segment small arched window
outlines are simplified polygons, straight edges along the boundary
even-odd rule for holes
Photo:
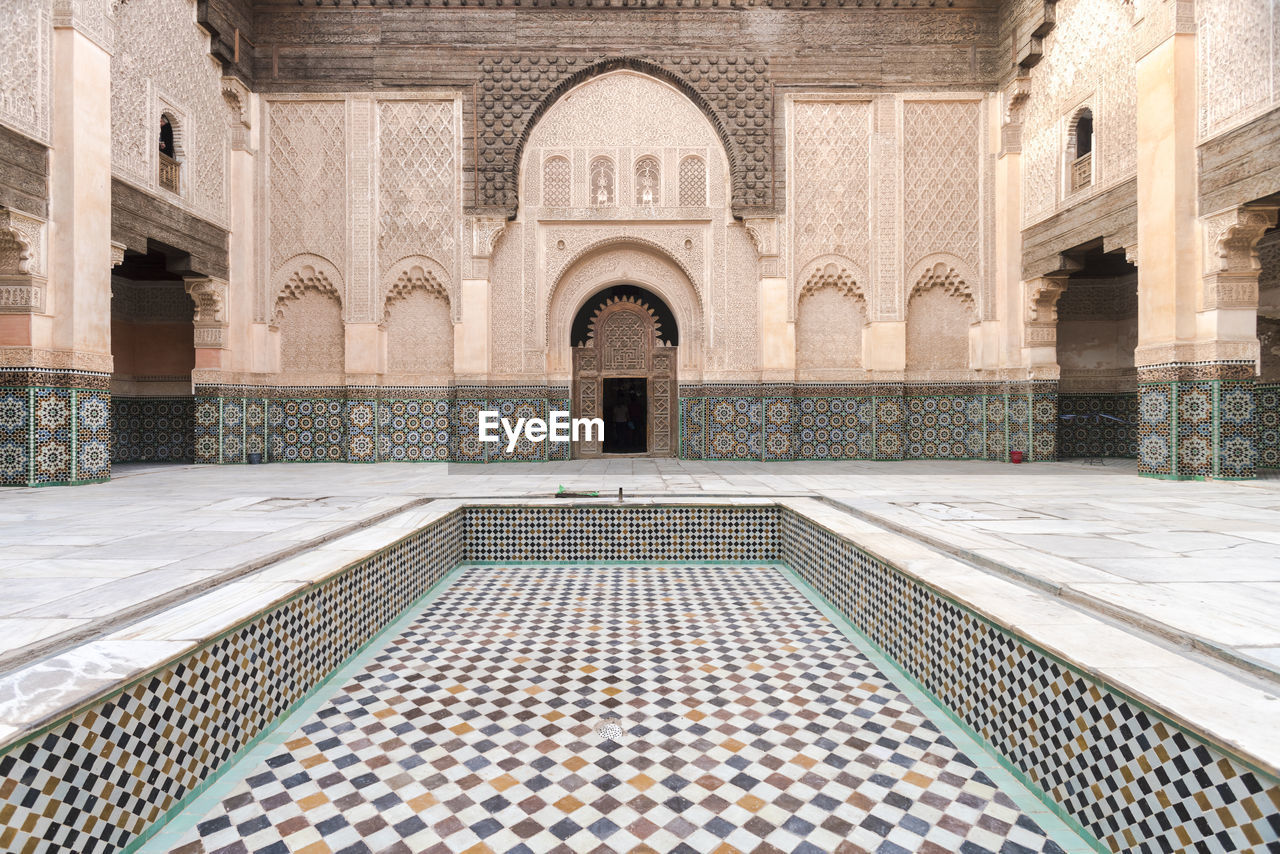
[[[615,170],[614,163],[610,158],[602,156],[594,158],[591,162],[589,172],[590,182],[589,197],[591,206],[613,206],[616,201]]]
[[[1085,107],[1077,111],[1072,118],[1068,131],[1067,159],[1070,172],[1070,188],[1072,192],[1085,188],[1092,184],[1093,120],[1091,108]]]
[[[570,163],[565,157],[554,156],[546,159],[543,168],[543,204],[547,206],[568,207],[571,203],[571,192]]]
[[[181,189],[180,147],[181,139],[179,126],[171,113],[163,112],[160,117],[158,138],[159,150],[159,167],[158,182],[161,188],[180,195]]]
[[[690,207],[706,206],[706,168],[704,159],[693,154],[682,159],[679,169],[679,202],[681,206]]]
[[[656,157],[646,156],[637,160],[635,167],[635,205],[652,206],[661,205],[661,192],[660,167]]]

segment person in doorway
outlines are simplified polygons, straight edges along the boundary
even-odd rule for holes
[[[162,114],[160,118],[160,128],[159,149],[161,153],[171,158],[175,157],[174,156],[173,130],[167,116]]]

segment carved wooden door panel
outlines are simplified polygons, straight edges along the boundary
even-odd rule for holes
[[[573,416],[585,418],[603,418],[602,405],[602,387],[597,350],[593,347],[573,347],[574,395]],[[590,436],[592,440],[575,442],[574,457],[599,456],[603,451],[603,442],[593,433],[583,433]]]
[[[605,378],[630,378],[647,380],[646,446],[649,456],[674,456],[676,448],[677,411],[676,348],[662,345],[657,317],[646,304],[632,298],[614,298],[600,305],[592,319],[589,337],[584,346],[573,348],[574,417],[604,418],[603,387]],[[604,452],[603,441],[582,442],[575,447],[575,456],[598,456]]]
[[[652,457],[673,457],[676,449],[677,407],[677,390],[676,383],[677,347],[663,347],[653,350],[649,387],[649,446]]]

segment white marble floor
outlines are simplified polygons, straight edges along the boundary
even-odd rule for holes
[[[0,490],[0,673],[55,652],[268,563],[379,519],[410,504],[440,497],[488,498],[554,494],[558,487],[640,496],[816,496],[872,522],[912,535],[988,571],[1012,575],[1032,585],[1280,680],[1280,502],[1280,479],[1239,482],[1171,482],[1139,478],[1132,466],[1047,463],[1020,466],[979,462],[918,462],[711,463],[670,460],[624,459],[560,463],[471,465],[425,464],[118,467],[111,483],[84,487]]]

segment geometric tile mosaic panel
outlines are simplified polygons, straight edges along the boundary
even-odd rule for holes
[[[827,532],[784,510],[782,521],[783,559],[897,663],[1113,851],[1256,851],[1280,848],[1280,783],[1256,772],[1005,631],[998,628]]]
[[[1023,452],[1025,461],[1054,459],[1058,434],[1057,399],[1054,382],[1019,384],[1017,392],[991,391],[991,384],[969,384],[972,394],[954,385],[797,386],[793,396],[780,396],[781,386],[766,386],[763,399],[743,394],[710,397],[689,395],[681,399],[681,456],[686,459],[756,460],[917,459],[1006,459],[1005,442]],[[699,388],[689,394],[702,394],[709,389]]]
[[[117,851],[138,836],[427,590],[461,559],[461,516],[455,515],[278,607],[64,723],[9,750],[0,759],[0,850],[24,854]]]
[[[72,396],[74,390],[62,388],[37,388],[32,391],[32,483],[37,484],[67,483],[72,480],[73,439],[72,435],[74,415]]]
[[[1060,425],[1058,432],[1058,456],[1063,459],[1076,458],[1136,458],[1138,446],[1138,396],[1135,392],[1109,394],[1063,394],[1059,396]]]
[[[1280,385],[1256,385],[1255,390],[1256,417],[1258,444],[1258,467],[1272,469],[1280,468]]]
[[[449,459],[449,400],[394,400],[380,402],[378,413],[380,421],[381,459],[400,462],[443,461]]]
[[[190,461],[194,459],[194,397],[133,398],[116,396],[112,398],[111,429],[113,462],[163,462]]]
[[[0,388],[0,484],[8,486],[24,486],[28,483],[30,463],[29,451],[30,411],[30,389],[23,388]]]
[[[375,462],[377,458],[377,401],[370,399],[349,400],[343,401],[344,411],[345,460],[349,462]]]
[[[760,459],[762,455],[763,425],[763,400],[753,398],[731,397],[708,397],[706,403],[706,419],[705,458],[709,460]]]
[[[985,458],[989,460],[1008,460],[1008,455],[1006,446],[1007,430],[1007,398],[1003,393],[986,395],[984,399],[986,432],[985,437]]]
[[[109,478],[111,461],[111,400],[107,375],[82,372],[19,369],[0,371],[0,486],[44,486],[99,482]],[[52,383],[47,386],[30,384],[34,381]]]
[[[1031,461],[1051,461],[1056,459],[1057,441],[1057,434],[1059,423],[1058,397],[1056,392],[1047,392],[1040,390],[1042,384],[1038,384],[1032,395],[1031,406],[1032,411],[1031,430]]]
[[[1139,420],[1138,449],[1139,472],[1143,474],[1162,475],[1172,475],[1174,471],[1173,435],[1175,383],[1156,383],[1152,382],[1139,385]]]
[[[908,408],[907,457],[913,459],[959,459],[982,458],[985,444],[984,423],[984,399],[980,396],[926,395],[913,394],[905,398]]]
[[[496,852],[601,851],[877,851],[1056,852],[1063,850],[878,670],[776,568],[745,566],[514,566],[470,568],[256,767],[171,850],[175,853],[303,851]]]
[[[74,392],[74,400],[76,424],[74,453],[75,481],[82,482],[106,480],[110,476],[111,460],[111,397],[109,392],[80,390]]]
[[[1245,479],[1254,477],[1260,461],[1257,390],[1252,380],[1244,381],[1221,380],[1216,383],[1215,408],[1218,428],[1215,478]]]
[[[873,397],[806,397],[797,398],[794,428],[796,459],[871,459],[875,456],[877,399]]]

